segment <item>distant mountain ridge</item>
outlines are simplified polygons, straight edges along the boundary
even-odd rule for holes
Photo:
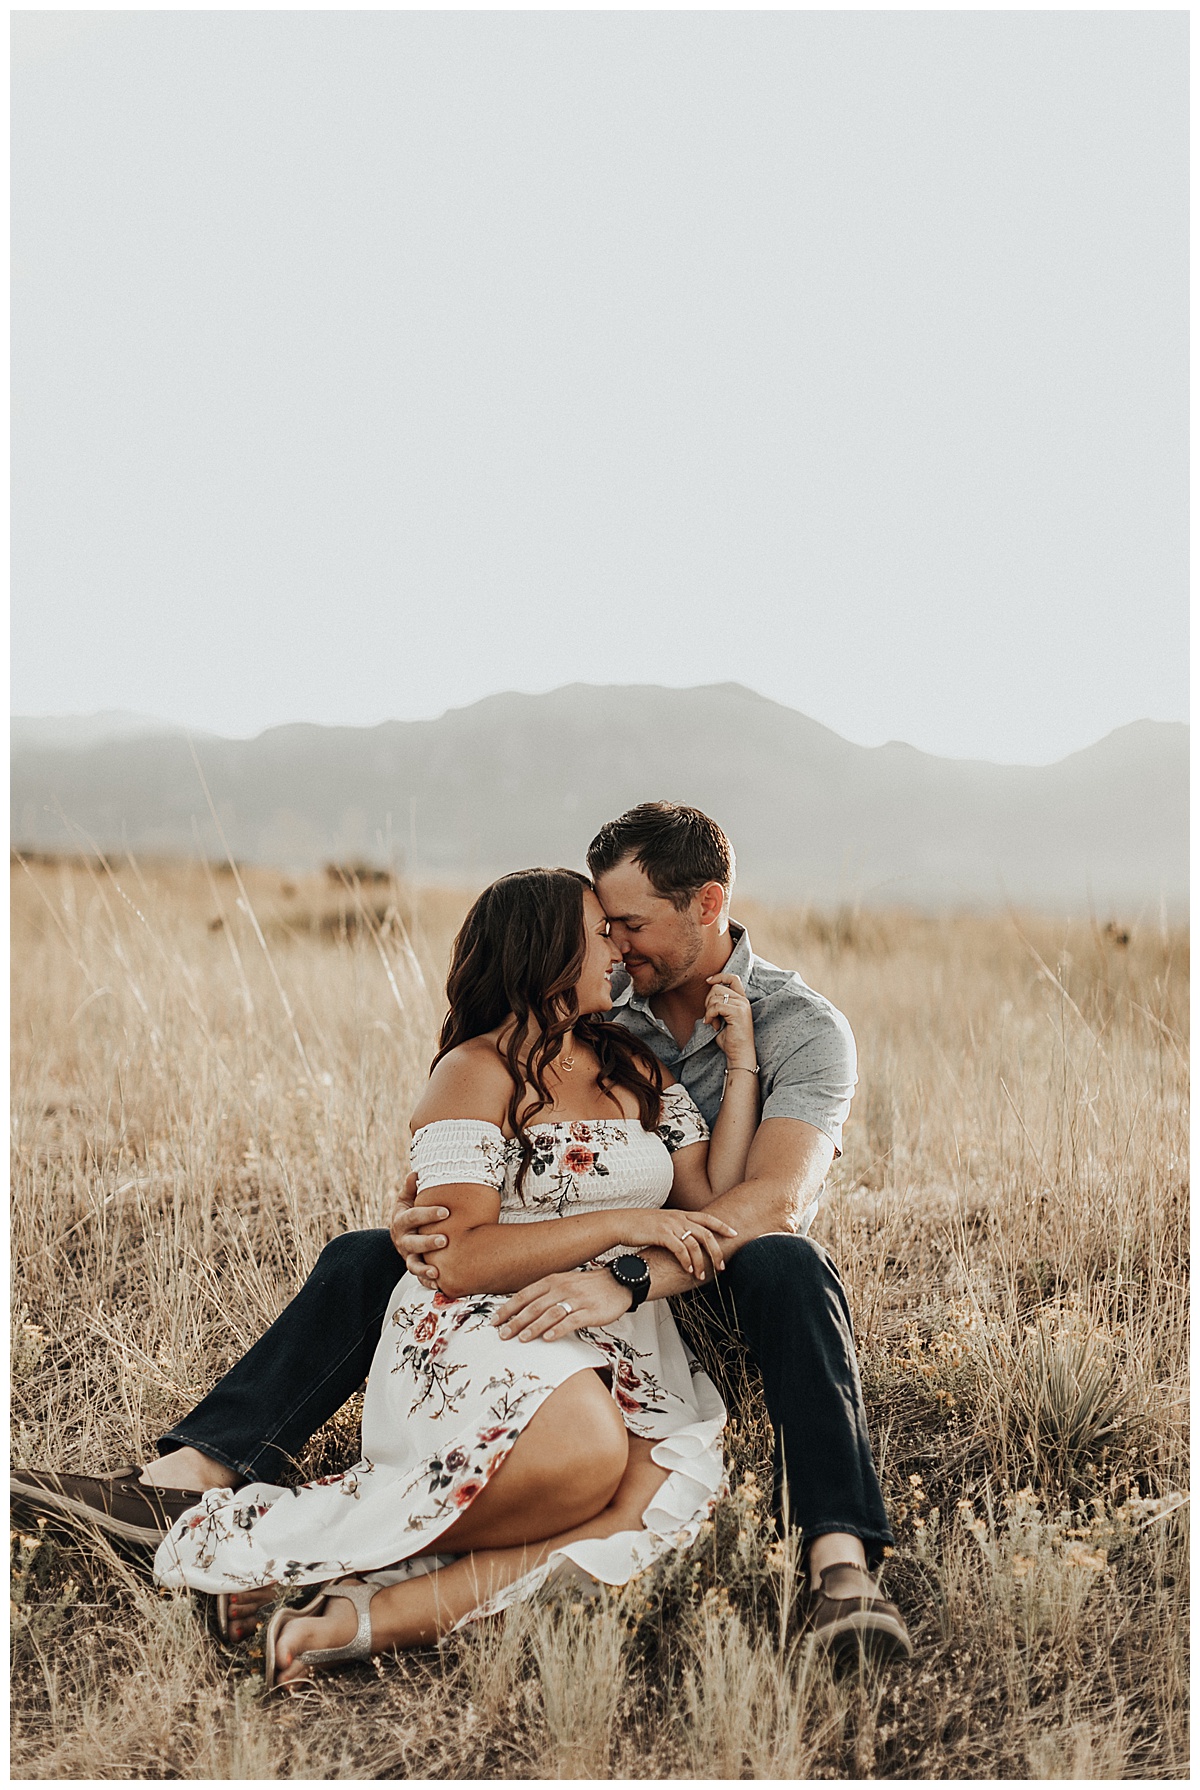
[[[529,862],[578,862],[599,824],[637,802],[659,796],[694,803],[719,818],[734,839],[745,891],[772,900],[912,905],[926,909],[989,908],[1008,902],[1053,912],[1186,906],[1188,883],[1188,727],[1181,723],[1136,722],[1049,767],[1018,767],[938,758],[903,744],[859,747],[805,716],[732,683],[685,690],[576,684],[539,696],[500,694],[432,720],[353,728],[298,724],[271,729],[249,741],[193,734],[193,745],[234,855],[299,870],[333,858],[392,861],[421,879],[475,882]],[[138,718],[112,738],[14,719],[12,749],[12,842],[27,849],[64,850],[80,845],[63,815],[106,849],[193,855],[195,820],[205,852],[221,851],[185,734]]]

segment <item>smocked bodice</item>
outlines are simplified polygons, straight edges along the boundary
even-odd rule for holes
[[[464,1182],[491,1186],[501,1194],[500,1222],[522,1222],[621,1207],[659,1207],[667,1201],[673,1181],[672,1152],[709,1136],[706,1123],[681,1083],[674,1083],[663,1092],[659,1126],[647,1131],[636,1118],[547,1121],[526,1127],[534,1152],[519,1192],[516,1185],[521,1159],[520,1143],[487,1121],[468,1119],[440,1120],[420,1128],[413,1137],[412,1161],[420,1190]]]

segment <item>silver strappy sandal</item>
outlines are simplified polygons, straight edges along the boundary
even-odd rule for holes
[[[302,1617],[320,1615],[330,1598],[341,1597],[350,1601],[358,1614],[357,1630],[352,1640],[343,1646],[305,1651],[293,1663],[309,1666],[329,1665],[370,1659],[372,1653],[371,1640],[370,1602],[382,1586],[355,1581],[340,1581],[330,1584],[305,1607],[288,1606],[275,1612],[268,1626],[264,1642],[266,1691],[285,1688],[304,1681],[300,1679],[289,1680],[286,1686],[279,1686],[276,1676],[276,1655],[280,1636],[289,1623]]]

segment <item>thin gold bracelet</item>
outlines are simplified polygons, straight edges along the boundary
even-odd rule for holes
[[[759,1072],[759,1065],[752,1066],[730,1065],[726,1067],[725,1076],[731,1073],[740,1071],[757,1075]]]

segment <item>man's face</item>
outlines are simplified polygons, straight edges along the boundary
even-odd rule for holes
[[[699,895],[682,911],[655,889],[642,867],[627,857],[596,879],[597,893],[610,921],[612,941],[619,949],[636,993],[643,998],[671,989],[686,981],[704,946],[704,929],[699,918]]]

